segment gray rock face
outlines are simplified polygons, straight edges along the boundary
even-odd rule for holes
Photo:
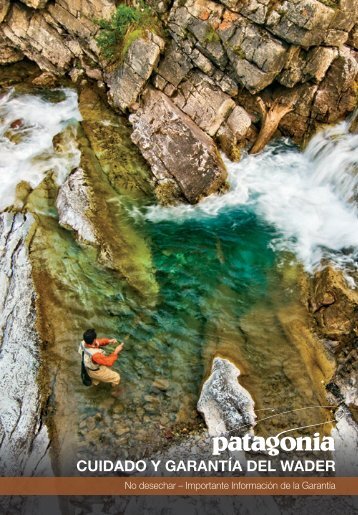
[[[256,93],[272,82],[284,65],[287,57],[287,45],[279,40],[271,36],[266,30],[262,29],[242,16],[237,16],[232,25],[226,28],[226,24],[220,31],[220,25],[218,33],[224,41],[224,45],[238,80],[252,93]]]
[[[358,3],[351,0],[282,0],[275,2],[268,0],[224,0],[220,1],[186,0],[167,1],[151,0],[151,8],[161,14],[160,20],[166,32],[165,47],[163,39],[148,31],[132,42],[120,64],[110,66],[102,58],[96,42],[98,27],[94,20],[101,18],[110,19],[119,3],[114,0],[99,2],[92,0],[25,0],[14,3],[5,0],[0,7],[0,64],[15,62],[25,56],[34,61],[44,70],[55,75],[68,74],[74,82],[79,83],[86,79],[97,81],[101,87],[108,86],[110,103],[115,109],[134,112],[140,107],[142,93],[149,84],[165,94],[199,128],[208,134],[232,159],[238,159],[242,147],[251,147],[260,131],[259,94],[268,105],[276,99],[275,92],[284,98],[300,93],[292,111],[284,115],[278,129],[300,143],[324,123],[333,123],[345,117],[356,106],[357,57],[354,50],[358,45]],[[241,112],[240,131],[234,130],[228,120],[237,107],[247,113],[246,122]],[[179,191],[172,177],[167,174],[164,198]],[[153,172],[157,177],[160,169],[167,168],[158,164]],[[248,127],[248,117],[253,121]]]
[[[110,103],[115,107],[124,111],[137,101],[137,99],[144,87],[159,59],[160,54],[164,47],[164,40],[150,31],[146,31],[146,35],[135,40],[129,48],[125,57],[123,64],[108,75],[107,82],[110,90],[108,95]]]
[[[335,16],[335,10],[325,5],[317,0],[295,0],[284,2],[272,10],[267,20],[267,25],[270,31],[291,43],[301,45],[306,47],[321,44],[324,39],[325,32],[329,27]]]
[[[28,11],[23,10],[19,5],[14,5],[8,16],[7,24],[3,28],[3,34],[30,59],[36,61],[41,68],[47,69],[56,74],[63,72],[70,67],[70,63],[74,56],[70,50],[56,30],[47,24],[43,16],[40,12],[33,15]]]
[[[158,73],[161,77],[174,86],[177,87],[180,83],[186,76],[193,66],[188,56],[172,41],[168,47],[162,59],[158,68]]]
[[[72,173],[61,187],[57,196],[56,205],[59,215],[59,223],[64,227],[73,229],[77,234],[80,241],[91,244],[97,244],[96,230],[89,216],[91,213],[90,199],[93,197],[94,193],[90,187],[86,182],[83,170],[79,168]]]
[[[197,124],[201,128],[208,134],[213,137],[232,111],[236,105],[230,96],[225,93],[218,87],[209,82],[202,73],[194,72],[188,75],[186,79],[181,83],[173,97],[173,102]]]
[[[288,99],[292,93],[293,94],[297,95],[297,99],[294,110],[285,115],[279,124],[279,128],[283,133],[283,134],[291,136],[297,140],[301,141],[308,135],[314,121],[311,118],[312,105],[314,101],[318,89],[318,85],[313,85],[310,83],[305,84],[299,84],[293,88],[283,91],[282,98]]]
[[[59,75],[63,75],[80,64],[85,70],[92,70],[99,63],[98,48],[94,39],[99,27],[94,23],[95,19],[104,18],[108,19],[113,13],[115,8],[115,0],[106,0],[100,3],[93,0],[57,0],[53,3],[49,3],[45,0],[27,0],[23,2],[29,7],[14,3],[9,10],[6,4],[0,12],[0,23],[2,16],[8,15],[0,28],[0,32],[7,40],[10,45],[14,46],[30,59],[34,61],[44,70]]]
[[[307,52],[296,46],[291,53],[291,57],[286,64],[283,71],[278,78],[279,82],[285,86],[291,88],[300,82],[303,83],[310,81],[317,83],[322,81],[328,69],[338,54],[338,49],[326,47],[314,47]]]
[[[338,57],[334,61],[320,84],[313,106],[312,111],[313,116],[319,121],[331,123],[344,116],[344,114],[353,110],[356,106],[356,96],[354,88],[351,87],[357,77],[358,71],[358,63],[354,51],[344,45],[339,51]]]
[[[232,363],[226,359],[215,357],[213,363],[210,377],[204,383],[197,406],[198,411],[203,414],[210,436],[215,436],[228,433],[233,434],[245,434],[249,432],[255,424],[256,416],[254,410],[254,402],[248,391],[240,385],[237,378],[240,374],[240,370]]]
[[[39,348],[39,338],[36,331],[35,295],[27,246],[35,222],[31,215],[4,213],[0,215],[0,286],[1,290],[0,331],[1,352],[0,361],[0,443],[1,461],[0,470],[2,475],[15,475],[38,473],[52,474],[48,456],[49,441],[46,428],[41,421],[41,404],[38,386],[36,382],[40,365]]]
[[[217,190],[226,180],[226,170],[223,163],[211,138],[204,133],[189,117],[179,110],[167,96],[159,91],[148,89],[143,96],[143,106],[134,114],[130,118],[133,128],[132,140],[140,149],[143,155],[152,167],[153,174],[159,182],[164,181],[169,178],[176,182],[185,198],[192,203],[197,202],[203,195],[207,195]]]

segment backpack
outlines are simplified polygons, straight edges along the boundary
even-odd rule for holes
[[[86,366],[85,368],[84,359],[84,351],[82,351],[81,370],[81,375],[82,383],[86,386],[91,386],[92,384],[92,380],[88,373]]]

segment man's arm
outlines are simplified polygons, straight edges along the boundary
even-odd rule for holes
[[[114,364],[118,357],[118,354],[122,351],[124,344],[125,343],[121,343],[121,344],[117,346],[113,353],[107,356],[106,356],[100,352],[99,353],[95,353],[92,357],[92,361],[97,364],[111,367]]]
[[[111,354],[107,356],[99,352],[99,353],[94,354],[92,357],[92,361],[97,364],[106,366],[111,367],[115,362],[117,360],[118,354],[114,353]]]
[[[106,338],[102,338],[98,339],[97,337],[96,342],[99,347],[105,346],[109,344],[113,344],[117,343],[117,340],[113,338],[113,339]]]
[[[95,341],[96,346],[100,347],[105,346],[111,343],[111,340],[108,338],[97,338]]]

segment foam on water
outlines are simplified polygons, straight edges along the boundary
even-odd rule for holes
[[[356,203],[353,198],[357,195],[358,179],[358,135],[350,134],[347,123],[342,123],[317,135],[312,139],[305,152],[301,152],[286,141],[281,141],[270,146],[262,154],[245,156],[240,163],[233,163],[225,159],[229,174],[230,190],[223,195],[212,195],[195,206],[183,205],[172,207],[150,206],[145,213],[146,218],[153,222],[168,220],[179,223],[191,218],[206,217],[214,217],[234,209],[232,214],[239,218],[243,207],[251,209],[261,218],[276,229],[277,237],[272,243],[276,249],[294,252],[307,270],[311,271],[319,266],[323,258],[327,258],[337,266],[342,267],[352,266],[356,262],[358,247],[358,223]]]
[[[53,137],[61,132],[67,127],[71,126],[76,127],[76,122],[81,119],[77,101],[77,93],[69,89],[58,90],[55,94],[61,95],[60,101],[52,102],[40,95],[18,94],[11,88],[0,100],[0,150],[1,154],[0,169],[0,211],[9,206],[14,202],[16,187],[21,181],[27,181],[33,189],[41,182],[48,172],[53,172],[56,180],[59,184],[63,182],[70,171],[79,164],[80,154],[76,144],[75,138],[68,138],[64,141],[62,151],[57,153],[53,145]]]

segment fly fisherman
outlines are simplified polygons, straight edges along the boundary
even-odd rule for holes
[[[114,388],[118,386],[120,382],[120,377],[119,373],[111,369],[123,348],[124,344],[123,342],[117,346],[111,354],[107,355],[104,352],[101,347],[111,344],[117,343],[117,339],[112,339],[104,338],[98,339],[95,329],[87,329],[83,335],[83,340],[80,345],[78,350],[81,355],[84,351],[84,364],[87,370],[88,374],[92,380],[92,384],[96,386],[101,382],[106,383],[111,383],[112,387]]]

